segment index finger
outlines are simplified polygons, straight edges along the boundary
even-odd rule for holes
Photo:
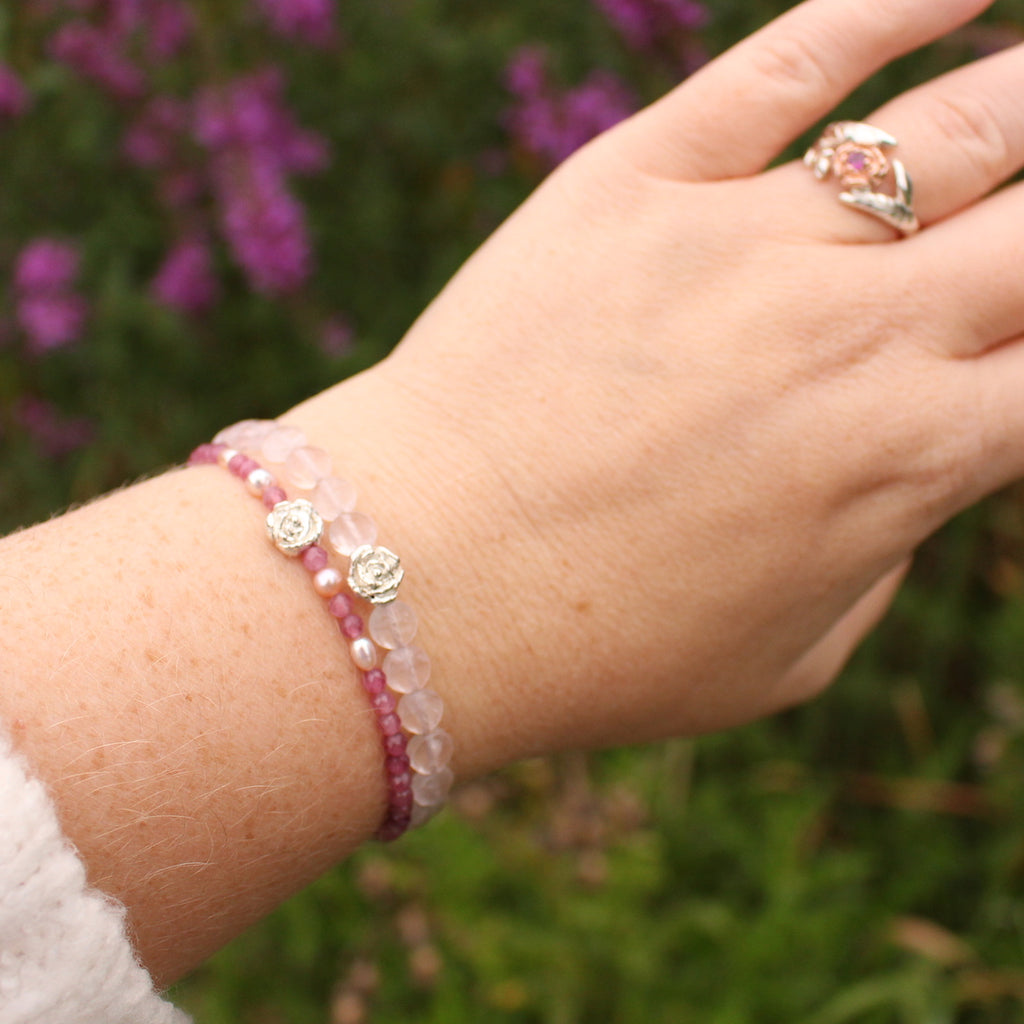
[[[762,171],[786,146],[825,115],[871,74],[892,60],[955,29],[989,6],[992,0],[806,0],[707,65],[680,86],[615,131],[628,139],[627,150],[642,169],[661,177],[697,181],[743,176]]]

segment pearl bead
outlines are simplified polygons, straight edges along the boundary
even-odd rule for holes
[[[274,463],[281,464],[285,462],[289,454],[295,449],[306,445],[307,441],[305,434],[299,429],[293,426],[277,425],[274,430],[265,437],[261,446],[261,451],[265,458]]]
[[[413,793],[416,804],[426,807],[437,806],[444,802],[454,781],[454,775],[450,768],[443,768],[436,773],[414,775],[412,782]]]
[[[236,449],[228,447],[221,450],[218,455],[217,460],[219,465],[226,469],[229,467],[230,462],[241,453]]]
[[[276,485],[276,481],[272,474],[262,468],[258,468],[250,473],[245,481],[249,492],[255,496],[261,496],[266,488],[272,486]]]
[[[377,650],[372,641],[366,637],[360,637],[350,644],[350,652],[352,660],[356,667],[363,671],[367,672],[375,667],[377,658]]]
[[[312,490],[321,480],[329,475],[331,470],[331,460],[329,454],[322,449],[308,446],[301,446],[288,453],[285,463],[285,473],[287,480],[299,489]]]
[[[429,656],[423,649],[416,646],[405,646],[389,652],[384,659],[383,668],[391,688],[398,693],[410,693],[422,689],[429,680],[431,672],[431,664]]]
[[[418,625],[416,613],[411,606],[398,599],[387,604],[376,607],[369,618],[368,628],[371,636],[378,645],[389,650],[407,646],[415,637]]]
[[[312,500],[323,518],[327,521],[332,521],[336,519],[342,514],[354,510],[357,498],[356,488],[349,482],[337,477],[328,476],[319,481],[314,488]]]
[[[343,588],[344,582],[341,572],[331,567],[318,570],[313,577],[313,585],[317,594],[324,598],[330,598],[337,594]]]
[[[403,725],[408,732],[415,734],[424,734],[434,731],[441,722],[444,708],[442,699],[435,691],[423,689],[403,696],[399,704],[398,713]]]
[[[341,555],[348,556],[359,547],[374,544],[377,538],[377,526],[371,518],[361,513],[350,512],[344,513],[334,520],[328,531],[329,540],[333,548]]]
[[[414,735],[408,743],[408,754],[412,767],[418,772],[428,774],[437,772],[448,765],[454,752],[454,743],[450,735],[441,729],[422,735]]]

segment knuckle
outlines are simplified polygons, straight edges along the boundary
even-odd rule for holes
[[[930,108],[925,115],[925,123],[931,123],[944,145],[952,146],[989,178],[999,179],[1007,173],[1011,159],[1011,149],[1006,133],[989,100],[979,95],[964,92],[956,94],[949,93],[934,97]]]
[[[828,89],[831,81],[827,63],[822,54],[817,41],[808,36],[790,33],[776,35],[771,39],[767,39],[751,54],[751,65],[756,75],[775,88],[803,93]]]

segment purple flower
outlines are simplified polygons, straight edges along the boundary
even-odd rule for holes
[[[18,256],[14,277],[15,288],[22,293],[52,292],[65,290],[73,284],[79,270],[79,254],[76,248],[68,244],[49,238],[38,238],[27,245]]]
[[[28,432],[47,456],[56,458],[66,455],[90,443],[96,434],[92,421],[78,417],[68,417],[50,403],[36,397],[26,396],[19,401],[15,409],[15,418]]]
[[[170,61],[181,53],[190,41],[193,30],[193,17],[190,8],[179,0],[150,0],[148,16],[148,50],[150,57],[158,61]]]
[[[191,237],[179,242],[169,252],[152,283],[152,291],[157,300],[167,306],[185,313],[195,315],[205,311],[217,302],[219,290],[209,247],[203,238]]]
[[[171,96],[155,96],[145,107],[137,118],[128,126],[121,148],[129,160],[140,167],[155,168],[165,167],[175,158],[189,126],[190,112],[187,104]]]
[[[595,72],[576,88],[561,93],[548,82],[543,56],[531,48],[514,55],[506,72],[506,82],[518,100],[506,116],[506,123],[513,136],[523,148],[553,167],[599,134],[630,115],[637,109],[637,100],[622,80],[610,72]]]
[[[22,295],[16,302],[16,313],[18,321],[27,338],[30,350],[40,353],[67,346],[80,338],[88,313],[87,305],[81,297],[71,293],[59,292],[41,292]]]
[[[329,47],[337,41],[335,0],[259,0],[259,5],[272,29],[283,37],[294,39],[314,46]]]
[[[0,64],[0,121],[11,120],[21,117],[27,110],[29,103],[29,97],[28,92],[21,80],[7,65]]]
[[[82,78],[92,81],[118,99],[134,100],[143,95],[146,87],[146,75],[120,50],[121,40],[118,32],[107,32],[84,21],[72,21],[60,28],[50,40],[50,52],[55,59],[67,65]]]
[[[593,0],[607,16],[629,45],[639,50],[649,50],[661,40],[685,32],[696,32],[707,23],[709,15],[707,7],[696,0]]]

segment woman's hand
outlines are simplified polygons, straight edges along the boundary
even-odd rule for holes
[[[897,154],[914,177],[922,232],[910,238],[838,202],[835,182],[820,183],[799,163],[763,169],[878,66],[977,15],[984,0],[809,0],[720,58],[656,105],[605,135],[560,168],[458,274],[385,365],[294,412],[315,437],[344,421],[371,424],[355,438],[335,440],[342,464],[372,480],[367,499],[410,565],[442,692],[446,677],[468,681],[447,696],[464,771],[476,771],[517,756],[576,745],[612,744],[727,727],[810,697],[831,680],[854,645],[885,609],[914,547],[954,513],[1024,471],[1024,274],[1024,192],[1017,186],[983,199],[1024,164],[1024,49],[1009,50],[918,88],[866,118],[899,139]]]

